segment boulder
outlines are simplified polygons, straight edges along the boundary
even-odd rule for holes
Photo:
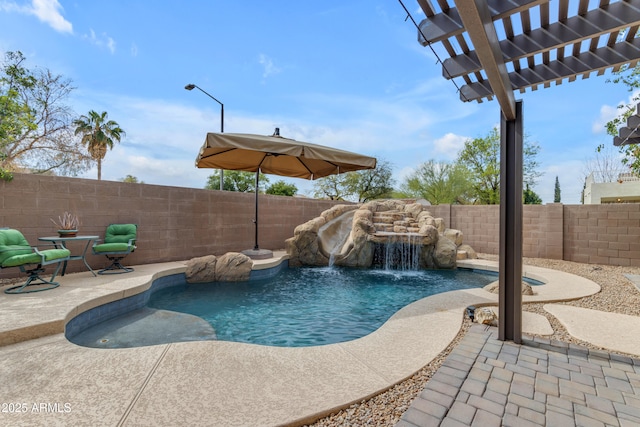
[[[410,214],[411,214],[412,218],[413,218],[417,219],[419,215],[423,210],[423,205],[422,205],[418,203],[413,203],[409,204],[404,205],[404,211]]]
[[[407,233],[407,228],[406,226],[398,225],[394,225],[393,228],[393,232],[396,233]]]
[[[326,223],[326,219],[323,217],[317,217],[311,220],[310,220],[303,224],[297,226],[294,230],[294,235],[296,235],[308,232],[317,233],[320,227]]]
[[[216,272],[216,281],[227,282],[245,281],[249,279],[253,263],[250,257],[241,253],[233,252],[228,252],[217,259],[215,270]]]
[[[395,210],[398,206],[394,200],[374,200],[369,202],[368,202],[361,206],[360,209],[366,209],[372,212],[382,212],[391,210]]]
[[[447,238],[439,238],[435,245],[434,258],[435,265],[439,268],[450,269],[456,266],[457,251],[457,247],[452,241]]]
[[[496,313],[492,309],[488,307],[483,307],[475,310],[474,315],[474,322],[487,325],[494,326],[498,326],[498,317]]]
[[[424,215],[423,216],[424,212],[419,215],[418,220],[418,225],[421,227],[427,225],[433,226],[436,227],[436,223],[435,218],[431,217],[433,216]]]
[[[419,226],[422,226],[425,222],[427,220],[432,217],[428,212],[424,211],[421,211],[415,219]]]
[[[336,205],[325,211],[320,215],[326,220],[324,221],[329,222],[334,219],[342,215],[347,212],[358,209],[358,205],[350,205],[342,204],[340,205]]]
[[[421,241],[422,245],[432,245],[436,243],[439,238],[439,234],[436,228],[432,225],[428,225],[424,224],[426,225],[421,226],[419,230],[419,234],[423,236]]]
[[[458,246],[458,252],[462,251],[466,253],[466,257],[463,259],[477,259],[478,257],[476,252],[470,245],[466,244],[463,244]]]
[[[210,255],[191,259],[186,263],[187,267],[185,274],[187,283],[207,283],[216,281],[215,268],[216,270],[217,257],[213,255]]]
[[[365,210],[359,210],[354,214],[352,230],[348,238],[348,242],[350,249],[346,255],[335,261],[337,265],[352,267],[370,267],[372,263],[373,259],[374,248],[373,243],[369,240],[370,234],[376,230],[371,221],[372,215],[371,211]]]
[[[290,238],[285,241],[285,247],[290,257],[289,265],[295,267],[303,265],[324,266],[328,265],[328,258],[320,251],[318,241],[318,229],[327,222],[324,217],[318,217],[296,227],[294,231],[294,237]]]
[[[453,241],[456,245],[456,246],[460,246],[463,242],[463,233],[459,230],[446,228],[443,234],[448,238]]]
[[[499,281],[495,281],[485,286],[484,289],[485,290],[492,293],[499,293]],[[533,289],[530,285],[523,281],[522,284],[522,295],[534,295]]]

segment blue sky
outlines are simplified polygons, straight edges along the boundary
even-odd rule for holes
[[[19,50],[26,54],[28,67],[42,66],[73,80],[76,89],[69,103],[79,115],[91,110],[106,111],[128,134],[108,155],[103,164],[103,180],[118,180],[130,174],[149,184],[202,188],[211,170],[195,168],[194,161],[208,131],[220,131],[220,105],[198,90],[186,91],[183,86],[193,82],[225,104],[225,132],[269,134],[278,126],[283,136],[367,154],[392,163],[396,185],[420,164],[431,159],[453,161],[466,139],[485,136],[499,121],[499,106],[496,100],[480,104],[460,102],[455,86],[444,78],[432,52],[417,43],[417,33],[397,0],[251,1],[195,0],[183,1],[116,0],[112,1],[0,0],[0,53]],[[607,74],[522,94],[525,133],[542,147],[538,158],[542,175],[534,189],[547,204],[553,201],[555,179],[558,175],[564,204],[579,204],[587,160],[593,158],[598,144],[612,145],[612,138],[604,132],[604,123],[615,115],[615,106],[630,99],[625,87],[606,82]],[[418,23],[423,17],[415,0],[403,0]],[[303,194],[311,192],[313,182],[290,178]],[[82,176],[95,179],[96,169]],[[269,175],[271,183],[283,178]]]

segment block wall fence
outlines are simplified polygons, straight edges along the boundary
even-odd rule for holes
[[[81,219],[80,234],[102,236],[109,223],[138,223],[138,249],[126,259],[129,265],[184,260],[210,254],[217,255],[254,248],[255,194],[62,177],[16,174],[12,182],[0,181],[0,226],[20,229],[32,245],[38,245],[38,237],[56,235],[56,226],[50,221],[66,210],[78,213]],[[523,256],[564,260],[587,263],[627,266],[640,266],[640,204],[566,205],[556,203],[544,205],[525,205],[523,212]],[[259,247],[267,249],[282,249],[287,238],[291,237],[296,226],[310,220],[339,202],[306,198],[259,195]],[[443,218],[447,227],[462,230],[465,242],[481,253],[498,254],[499,236],[499,206],[437,205],[429,208],[433,216]],[[106,266],[106,259],[88,254],[87,261],[95,268]],[[16,276],[17,269],[0,270],[0,277]],[[67,271],[82,271],[81,263],[70,262]]]
[[[640,204],[565,205],[558,203],[542,205],[523,205],[523,257],[555,259],[584,263],[624,266],[640,266]],[[499,206],[495,205],[472,206],[464,205],[443,205],[430,207],[434,216],[443,218],[447,226],[462,231],[465,241],[478,252],[498,255],[499,245]]]
[[[67,210],[78,214],[81,222],[78,234],[104,236],[105,229],[111,223],[138,223],[138,249],[127,257],[124,263],[130,265],[184,260],[211,254],[215,255],[255,248],[255,194],[199,189],[25,174],[16,174],[11,182],[0,181],[0,227],[8,227],[20,230],[32,246],[39,246],[38,237],[57,235],[57,228],[51,221]],[[296,226],[318,216],[323,211],[340,202],[307,198],[259,195],[259,247],[266,249],[283,249],[285,240],[292,236]],[[92,255],[90,248],[86,260],[95,270],[107,266],[106,257]],[[12,277],[21,274],[17,268],[0,270],[0,277]],[[68,264],[67,272],[83,271],[82,263],[75,261]],[[84,243],[74,242],[71,248],[74,255],[83,248]]]

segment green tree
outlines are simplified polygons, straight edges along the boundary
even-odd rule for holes
[[[323,198],[328,198],[332,200],[347,200],[356,201],[362,203],[373,199],[391,197],[393,190],[392,168],[390,162],[383,160],[378,160],[376,168],[352,172],[336,175],[331,175],[317,180],[314,184],[314,197]]]
[[[124,182],[133,183],[137,183],[144,184],[144,182],[143,181],[139,181],[138,178],[132,175],[129,174],[125,177],[120,179],[120,181]]]
[[[102,161],[106,155],[107,151],[113,148],[114,142],[120,142],[121,138],[125,136],[125,131],[120,127],[118,123],[112,120],[108,120],[108,115],[106,111],[99,113],[91,109],[86,116],[84,114],[74,121],[75,128],[75,135],[82,135],[81,143],[85,146],[90,155],[97,163],[97,178],[101,181]]]
[[[619,111],[618,116],[611,121],[607,122],[605,126],[608,134],[612,136],[618,136],[620,126],[626,125],[627,118],[636,113],[637,109],[637,105],[640,100],[640,92],[637,91],[640,89],[640,64],[630,69],[629,65],[621,67],[618,72],[613,72],[614,78],[607,81],[618,84],[623,84],[629,92],[633,94],[631,101],[627,104],[621,104],[617,107]],[[619,151],[624,156],[621,162],[629,168],[635,175],[640,175],[640,144],[634,144],[630,145],[624,145],[619,147]],[[604,149],[604,144],[602,144],[596,148],[597,153]]]
[[[558,176],[556,176],[554,194],[554,203],[560,203],[561,201],[561,192],[560,185],[559,181]]]
[[[316,198],[327,198],[331,200],[346,200],[351,195],[348,186],[346,174],[341,174],[337,175],[332,175],[316,180],[313,186],[313,196]]]
[[[498,204],[500,199],[500,137],[498,127],[490,131],[486,137],[467,140],[457,159],[460,164],[469,170],[475,199],[478,204]],[[536,157],[540,149],[538,144],[530,142],[525,138],[523,146],[523,184],[533,186],[537,178],[541,175],[537,170],[539,164]]]
[[[227,191],[244,192],[255,192],[255,172],[249,172],[225,170],[223,176],[223,190]],[[207,179],[207,183],[204,189],[219,190],[220,186],[220,171],[216,169]],[[259,178],[259,193],[264,193],[266,184],[270,181],[264,174],[260,173]]]
[[[69,80],[53,74],[49,70],[36,68],[31,70],[23,66],[25,59],[21,52],[7,52],[4,61],[0,66],[0,175],[9,176],[11,171],[29,171],[35,173],[56,173],[64,175],[74,175],[89,168],[92,162],[90,157],[86,155],[79,140],[74,137],[72,127],[73,111],[64,103],[74,88]]]
[[[282,180],[277,181],[266,189],[266,194],[288,196],[294,196],[298,191],[297,187],[293,184],[289,184]]]
[[[471,196],[468,191],[471,187],[469,177],[469,173],[466,168],[459,163],[438,162],[434,160],[430,160],[420,165],[407,179],[402,186],[402,192],[409,197],[421,198],[426,200],[433,205],[444,204],[467,204]]]
[[[527,184],[525,189],[523,193],[523,203],[526,204],[542,204],[542,200],[534,191],[530,189],[529,185]]]
[[[350,193],[354,195],[359,203],[364,203],[370,200],[384,198],[389,198],[394,190],[393,186],[395,181],[392,178],[392,166],[387,160],[378,160],[375,169],[368,169],[347,173],[346,175],[348,186]]]

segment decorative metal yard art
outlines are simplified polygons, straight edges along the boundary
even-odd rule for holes
[[[222,133],[208,133],[196,161],[197,168],[216,168],[228,170],[256,172],[255,203],[255,248],[242,252],[255,259],[271,258],[271,251],[260,249],[258,243],[258,197],[259,173],[309,179],[313,180],[335,174],[375,168],[377,160],[372,157],[324,146],[298,141],[280,136],[278,127],[273,135],[269,136],[250,134]]]
[[[588,0],[572,0],[559,0],[552,3],[547,0],[416,0],[427,17],[419,24],[414,23],[418,29],[418,40],[424,46],[440,46],[448,58],[441,62],[444,77],[456,83],[462,102],[498,99],[501,111],[501,166],[499,279],[500,283],[499,310],[499,339],[521,343],[522,298],[520,292],[522,276],[522,148],[523,136],[522,101],[515,101],[514,90],[525,92],[526,88],[548,87],[553,83],[572,82],[578,77],[587,78],[594,72],[601,76],[606,70],[617,70],[626,65],[635,66],[640,59],[640,40],[636,36],[640,22],[640,0],[617,1],[599,0],[597,7],[591,8]],[[411,17],[403,1],[399,0],[407,13]],[[551,13],[551,4],[558,8]],[[576,14],[569,15],[570,9]]]

